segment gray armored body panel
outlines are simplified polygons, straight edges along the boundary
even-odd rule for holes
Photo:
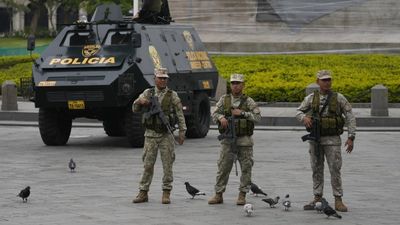
[[[199,138],[204,137],[208,134],[210,119],[210,108],[209,97],[214,97],[218,79],[218,73],[197,33],[192,27],[167,24],[158,25],[154,24],[142,24],[123,20],[122,15],[118,6],[111,4],[98,7],[91,22],[79,21],[64,28],[34,63],[32,77],[33,81],[35,106],[39,108],[39,126],[41,137],[46,145],[65,145],[69,138],[73,119],[81,117],[97,119],[103,121],[104,129],[109,136],[126,136],[132,147],[142,147],[144,140],[143,135],[144,131],[141,125],[141,114],[133,113],[131,109],[133,101],[137,96],[147,88],[154,86],[154,68],[166,67],[170,76],[169,87],[177,92],[182,100],[184,112],[188,129],[185,135],[190,138]]]

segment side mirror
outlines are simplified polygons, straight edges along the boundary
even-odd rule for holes
[[[31,35],[28,36],[27,43],[27,50],[29,51],[33,51],[35,48],[35,36],[31,34]]]
[[[141,34],[139,33],[133,33],[132,36],[132,43],[134,48],[138,48],[141,47]]]

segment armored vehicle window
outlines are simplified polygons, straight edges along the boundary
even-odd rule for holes
[[[112,31],[108,32],[107,36],[103,44],[104,45],[127,45],[131,39],[131,31]]]
[[[63,41],[62,46],[82,46],[86,44],[89,38],[90,34],[88,31],[81,31],[79,32],[68,32]]]

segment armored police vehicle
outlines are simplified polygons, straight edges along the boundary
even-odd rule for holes
[[[65,26],[38,59],[36,59],[32,68],[32,78],[35,105],[39,110],[39,128],[43,142],[47,145],[66,145],[70,135],[72,122],[75,118],[83,117],[101,120],[107,136],[126,136],[131,146],[136,147],[144,146],[144,130],[141,124],[141,113],[133,113],[131,108],[135,98],[147,88],[154,86],[154,68],[167,68],[170,78],[168,86],[177,92],[182,101],[187,127],[186,136],[190,138],[202,138],[208,134],[210,119],[210,106],[209,97],[214,97],[218,80],[218,73],[205,48],[194,28],[189,26],[165,24],[146,24],[124,20],[119,6],[110,3],[97,8],[90,22],[81,21]],[[28,41],[28,49],[33,50],[35,39]]]

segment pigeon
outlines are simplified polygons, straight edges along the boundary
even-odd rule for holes
[[[189,182],[185,182],[184,184],[186,185],[186,189],[188,193],[192,196],[192,200],[196,195],[207,195],[203,192],[201,192],[196,188],[190,185]]]
[[[72,158],[71,158],[68,165],[71,172],[75,172],[76,164],[73,160]]]
[[[267,196],[267,194],[262,191],[255,183],[251,183],[251,187],[250,188],[253,194],[253,195],[258,196],[258,194],[261,194]]]
[[[284,210],[287,211],[288,211],[291,206],[291,202],[289,198],[289,194],[288,193],[285,197],[284,201],[282,203],[284,207]]]
[[[27,202],[27,198],[29,197],[30,193],[30,186],[27,186],[26,188],[20,191],[20,192],[17,196],[17,197],[21,197],[23,201],[23,202]]]
[[[275,206],[279,201],[280,197],[278,196],[273,199],[271,198],[266,198],[261,200],[269,204],[271,208],[275,208]]]
[[[327,206],[325,205],[328,205],[328,203],[324,197],[323,199],[322,197],[321,202],[317,202],[315,203],[315,207],[314,207],[317,212],[322,213],[323,213],[323,209]]]
[[[329,217],[326,218],[329,218],[331,216],[341,219],[343,217],[337,213],[325,200],[326,203],[323,202],[322,205],[322,209],[323,207],[322,211]]]
[[[322,202],[316,202],[314,207],[317,212],[322,213],[323,207]]]
[[[253,205],[251,204],[245,204],[243,208],[246,214],[246,216],[250,217],[251,216],[252,216],[254,212]]]

